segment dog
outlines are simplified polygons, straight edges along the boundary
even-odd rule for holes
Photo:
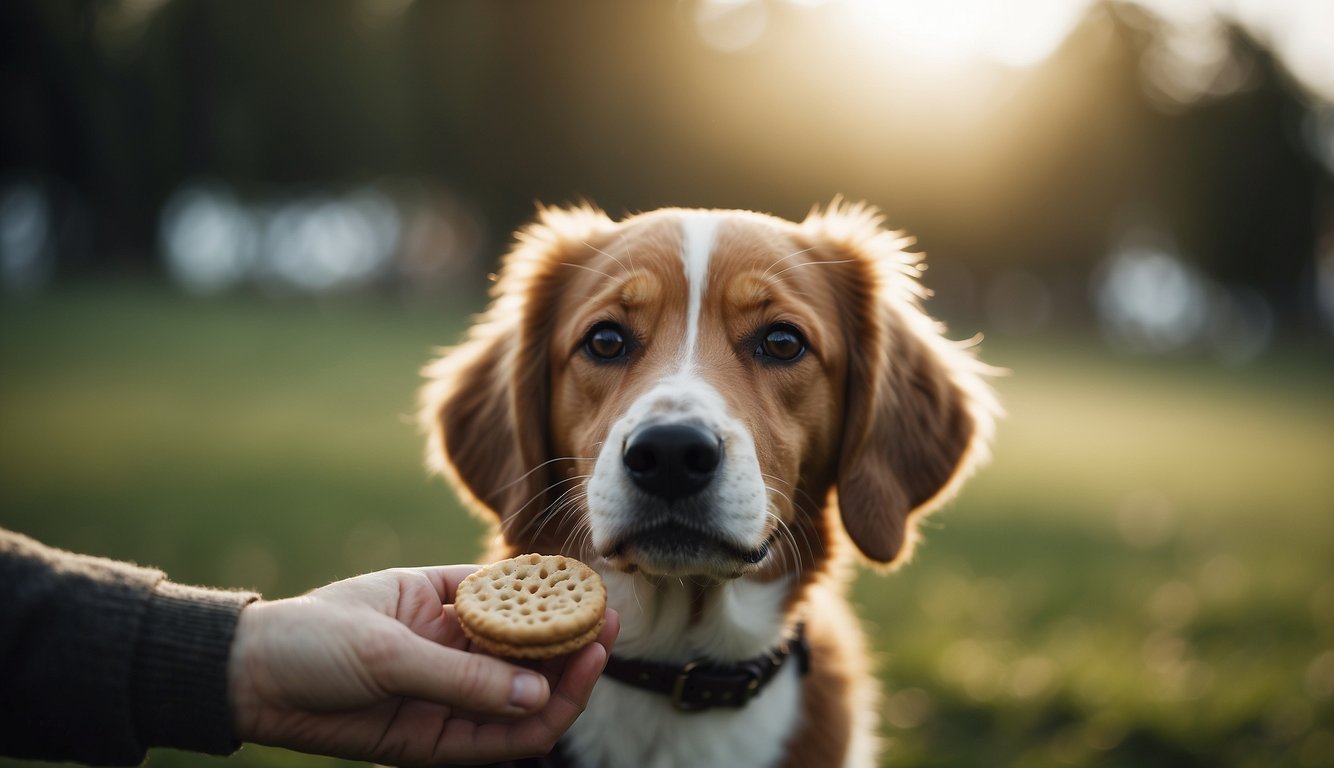
[[[973,343],[953,343],[921,308],[920,261],[873,207],[836,200],[798,223],[747,211],[665,209],[614,220],[595,207],[539,208],[537,220],[519,231],[493,287],[491,304],[460,344],[426,367],[420,414],[429,434],[428,462],[450,480],[471,507],[497,525],[490,560],[528,552],[563,553],[585,561],[602,574],[622,626],[614,654],[580,718],[556,746],[562,764],[581,766],[871,766],[878,756],[878,696],[862,633],[844,595],[856,555],[885,570],[910,556],[919,519],[946,500],[986,456],[999,408]]]

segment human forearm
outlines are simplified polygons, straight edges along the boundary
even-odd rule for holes
[[[256,596],[250,594],[189,588],[167,582],[160,571],[55,550],[19,535],[0,529],[0,727],[0,752],[17,757],[74,760],[98,764],[139,763],[150,746],[171,746],[219,754],[235,749],[226,699],[226,654],[240,609]]]

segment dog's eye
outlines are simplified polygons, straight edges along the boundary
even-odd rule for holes
[[[623,330],[616,323],[604,322],[593,327],[585,337],[584,347],[591,356],[600,360],[613,360],[624,356],[627,346]]]
[[[797,329],[789,325],[780,323],[769,328],[764,337],[760,346],[757,350],[757,355],[781,362],[789,362],[794,361],[800,357],[806,349],[805,340]]]

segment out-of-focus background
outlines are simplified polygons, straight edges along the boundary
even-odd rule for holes
[[[1334,6],[1327,0],[709,0],[541,3],[404,0],[6,0],[0,13],[0,523],[58,546],[161,566],[179,581],[255,588],[278,598],[372,568],[472,560],[482,533],[439,480],[425,477],[413,414],[419,367],[484,305],[487,274],[536,203],[596,202],[617,215],[666,205],[744,207],[796,218],[839,195],[876,204],[928,254],[932,308],[958,338],[984,333],[984,358],[1013,372],[996,383],[1008,410],[990,466],[930,523],[916,560],[892,576],[862,575],[854,592],[882,665],[887,766],[1334,766]],[[248,746],[228,766],[331,766],[336,762]],[[208,765],[212,759],[161,750],[149,766]]]

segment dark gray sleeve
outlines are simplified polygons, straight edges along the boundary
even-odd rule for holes
[[[233,736],[227,698],[227,662],[239,612],[258,595],[187,587],[168,582],[160,571],[53,549],[0,528],[0,755],[101,764],[138,764],[150,746],[166,746],[216,754],[229,754],[239,746]]]

